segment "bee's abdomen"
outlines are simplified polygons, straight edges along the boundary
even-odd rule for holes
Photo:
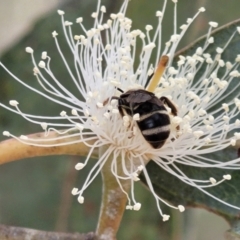
[[[166,111],[155,111],[157,112],[152,112],[141,116],[139,121],[137,121],[139,128],[141,131],[143,136],[148,143],[154,148],[160,148],[164,143],[166,141],[170,134],[170,120],[169,116]]]

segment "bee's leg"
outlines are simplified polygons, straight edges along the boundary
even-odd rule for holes
[[[124,104],[121,98],[114,97],[116,98],[114,99],[118,99],[118,109],[121,116],[122,117],[125,115],[123,109]]]
[[[161,101],[168,106],[171,110],[173,115],[176,116],[177,116],[177,109],[175,105],[166,97],[165,98],[164,96],[160,98]],[[179,131],[180,130],[180,126],[178,126],[175,128]]]
[[[108,99],[104,100],[103,105],[104,106],[109,102],[114,99],[119,100],[119,97],[114,96],[110,98],[106,98]]]
[[[164,96],[159,99],[165,104],[172,110],[172,114],[175,116],[177,116],[177,109],[175,105],[166,97],[164,97]]]
[[[122,89],[118,88],[116,89],[122,93],[124,93],[124,91]]]

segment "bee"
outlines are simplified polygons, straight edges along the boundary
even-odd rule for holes
[[[118,107],[121,117],[128,115],[132,117],[136,114],[139,114],[140,118],[136,121],[139,129],[145,139],[154,149],[158,149],[162,147],[168,138],[170,134],[170,117],[165,105],[169,107],[173,115],[176,116],[177,114],[177,109],[173,103],[166,97],[156,97],[154,93],[142,89],[132,90],[125,92],[118,88],[122,93],[119,97],[114,96],[110,99],[116,99],[118,102]]]
[[[168,138],[170,134],[170,117],[166,107],[167,105],[171,110],[172,115],[177,116],[177,109],[173,103],[166,97],[162,96],[163,97],[158,98],[153,92],[158,85],[162,75],[164,72],[168,63],[169,57],[164,54],[160,59],[158,66],[155,72],[148,78],[146,82],[147,86],[145,86],[147,90],[143,89],[129,90],[125,92],[119,88],[117,88],[122,94],[118,97],[114,96],[110,99],[116,99],[118,102],[118,109],[122,117],[128,115],[132,117],[136,114],[139,114],[140,118],[136,121],[139,129],[141,132],[144,138],[154,149],[158,149],[162,147]],[[109,100],[108,98],[104,103],[104,106]],[[179,126],[176,128],[179,129]]]

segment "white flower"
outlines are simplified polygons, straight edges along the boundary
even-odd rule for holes
[[[102,21],[106,9],[99,7],[92,15],[94,23],[92,29],[86,30],[82,24],[82,18],[78,18],[77,22],[82,30],[81,35],[72,36],[70,31],[72,23],[64,20],[64,12],[58,11],[62,19],[64,34],[72,54],[75,67],[74,72],[69,66],[58,44],[58,33],[53,32],[53,37],[61,57],[71,78],[79,92],[78,96],[74,95],[54,77],[50,64],[50,54],[45,52],[39,62],[35,61],[33,48],[27,47],[26,52],[30,54],[33,60],[34,74],[43,89],[39,90],[27,87],[50,100],[62,105],[63,109],[60,116],[50,117],[40,117],[22,113],[16,100],[10,102],[15,109],[10,109],[33,123],[40,125],[48,135],[49,131],[55,131],[69,138],[78,135],[78,142],[83,142],[91,148],[85,162],[76,164],[76,170],[82,169],[87,163],[94,149],[107,146],[105,153],[101,156],[89,174],[81,189],[74,188],[73,194],[77,195],[80,203],[85,202],[82,194],[98,173],[109,157],[112,156],[111,171],[121,185],[120,178],[134,182],[138,180],[138,174],[142,171],[146,178],[149,188],[157,202],[158,209],[165,222],[170,217],[162,213],[159,202],[163,202],[167,205],[182,212],[185,208],[181,205],[173,206],[155,194],[153,187],[145,167],[146,163],[151,159],[166,171],[172,174],[187,184],[197,188],[222,203],[239,210],[240,208],[223,201],[207,192],[206,188],[215,186],[226,180],[230,180],[231,176],[227,174],[228,169],[240,169],[240,158],[230,159],[224,162],[206,157],[205,154],[219,151],[235,144],[239,137],[239,133],[233,133],[238,127],[236,120],[239,115],[239,94],[234,99],[230,99],[231,92],[227,91],[229,85],[235,78],[239,61],[226,64],[220,58],[229,43],[225,46],[217,49],[216,55],[211,55],[206,52],[207,47],[213,43],[213,38],[208,34],[204,45],[198,49],[193,56],[180,56],[177,66],[172,66],[173,59],[178,45],[190,25],[203,9],[202,7],[197,14],[183,25],[177,33],[176,23],[174,30],[163,50],[160,45],[162,33],[162,20],[165,8],[156,14],[159,24],[157,28],[147,25],[145,32],[132,28],[132,22],[125,14],[129,0],[125,0],[118,14],[110,14],[111,18],[104,23]],[[122,116],[117,97],[121,96],[121,90],[125,92],[131,89],[146,89],[160,97],[165,96],[177,107],[177,117],[166,104],[166,112],[171,119],[170,134],[162,148],[153,148],[144,138],[137,122],[147,115],[140,113]],[[218,182],[212,175],[205,180],[192,179],[188,177],[176,167],[175,163],[201,168],[210,167],[226,169],[226,175]],[[24,143],[37,146],[51,146],[48,138],[43,145],[35,139],[24,137],[19,138],[4,130],[4,135],[13,137]],[[140,210],[141,204],[135,200],[134,195],[130,195],[127,209]],[[13,78],[26,86],[24,82],[11,73],[1,62],[0,64]],[[138,41],[141,43],[139,56],[135,56]],[[121,165],[125,176],[119,176],[117,169]],[[155,62],[149,61],[153,52],[157,54]],[[220,67],[225,68],[224,79],[219,73]],[[210,32],[218,23],[210,22]],[[202,66],[205,70],[202,74],[197,76],[198,71]],[[138,67],[134,68],[135,59],[139,59]],[[148,77],[155,72],[149,85]],[[239,88],[239,81],[235,81],[235,88]],[[89,140],[95,140],[94,145],[89,145]],[[167,66],[160,65],[165,58],[166,62]],[[48,80],[43,76],[43,72],[49,75]],[[106,34],[106,40],[102,41],[102,34]],[[221,103],[227,96],[229,100],[225,103]],[[65,142],[72,145],[76,140]],[[57,129],[58,127],[68,129],[64,131]],[[54,123],[55,119],[59,119],[59,123]],[[68,120],[67,124],[60,121]],[[153,34],[151,39],[149,31]]]

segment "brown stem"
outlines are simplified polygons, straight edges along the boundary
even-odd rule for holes
[[[46,147],[40,147],[24,144],[15,139],[11,139],[0,142],[0,164],[3,164],[9,162],[26,158],[34,157],[38,156],[59,155],[78,155],[83,156],[87,156],[90,148],[83,143],[77,143],[66,145],[60,146]],[[43,133],[37,133],[29,135],[28,134],[28,138],[40,139],[38,143],[45,143],[40,141],[43,139],[49,138],[49,139],[58,137],[58,134],[55,132],[50,132],[46,138]],[[77,137],[73,138],[74,137],[68,138],[51,141],[51,145],[52,144],[66,143],[78,139]],[[96,158],[98,154],[96,149],[91,156]],[[89,144],[94,144],[94,141],[89,141]]]
[[[55,239],[62,240],[93,240],[96,238],[95,237],[94,233],[81,234],[77,233],[66,233],[52,232],[48,232],[37,230],[10,226],[0,225],[0,239],[3,240],[27,240],[25,239],[32,240],[51,240]]]
[[[112,162],[111,156],[105,164],[101,171],[102,175],[103,188],[102,199],[100,215],[97,228],[96,234],[99,240],[116,240],[116,234],[118,230],[126,205],[127,197],[120,188],[115,176],[111,172],[111,160]],[[125,191],[128,192],[130,185],[130,181],[121,181],[122,186]],[[100,147],[99,152],[100,157],[106,149]],[[122,175],[122,168],[118,166],[118,175]]]

